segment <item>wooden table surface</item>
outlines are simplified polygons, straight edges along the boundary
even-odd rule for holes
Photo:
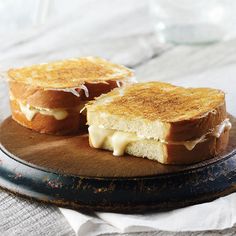
[[[162,44],[158,42],[148,15],[148,10],[147,1],[138,1],[132,0],[126,1],[112,0],[114,1],[102,0],[98,1],[92,0],[87,1],[72,1],[69,9],[62,14],[62,10],[65,5],[61,0],[59,5],[54,6],[57,10],[57,14],[49,19],[45,24],[32,28],[21,30],[17,28],[14,34],[11,32],[0,35],[0,70],[4,72],[9,67],[19,66],[58,59],[72,57],[77,57],[87,55],[97,55],[125,65],[135,69],[138,81],[153,80],[172,81],[182,77],[188,77],[213,70],[236,65],[236,39],[232,39],[228,41],[224,41],[214,44],[194,46]],[[154,233],[143,233],[139,235],[165,235],[169,236],[196,235],[200,236],[211,235],[236,235],[236,227],[230,229],[218,232],[214,231],[189,233],[158,232]],[[1,80],[0,85],[0,121],[9,114],[8,99],[5,81]],[[16,204],[26,204],[25,201],[10,196],[6,193],[2,193],[2,201],[9,199]],[[57,214],[54,218],[54,225],[62,221],[62,217],[56,208],[50,207],[50,214]],[[31,214],[36,216],[38,212],[45,212],[45,207],[31,209]],[[67,230],[64,235],[74,235],[66,222],[63,221]],[[26,227],[29,233],[32,228],[33,230],[34,223]],[[58,232],[54,235],[62,235],[63,230]],[[49,224],[48,229],[50,230],[53,226]],[[0,218],[4,217],[4,211],[0,216]],[[38,231],[40,235],[43,235],[43,231]],[[32,202],[27,202],[29,204],[36,204]],[[8,233],[13,231],[6,229]],[[236,88],[236,84],[231,85]],[[25,224],[21,221],[21,226]],[[0,229],[4,226],[0,224]]]

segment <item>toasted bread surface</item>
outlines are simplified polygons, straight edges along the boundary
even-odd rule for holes
[[[207,88],[185,88],[172,85],[167,83],[155,82],[149,82],[147,83],[141,83],[130,85],[124,88],[115,89],[106,95],[102,95],[95,100],[86,105],[87,111],[87,121],[89,125],[102,125],[106,128],[119,130],[127,132],[133,132],[148,138],[161,139],[177,141],[184,141],[198,138],[221,123],[227,117],[225,105],[225,97],[223,92],[219,90]]]
[[[105,104],[99,104],[99,98],[98,103],[94,102],[93,110],[110,113],[114,115],[132,117],[139,117],[150,121],[159,120],[163,122],[175,122],[197,118],[203,116],[210,111],[212,111],[224,103],[225,96],[223,92],[219,90],[208,88],[185,88],[172,85],[167,83],[155,82],[151,82],[147,83],[139,83],[129,86],[126,88],[117,89],[103,96],[102,99],[107,98],[111,98],[110,102],[105,101]],[[115,99],[112,100],[113,95]]]
[[[108,92],[117,87],[126,83],[132,83],[133,72],[124,66],[115,64],[97,57],[84,57],[36,65],[15,69],[8,70],[10,97],[11,103],[16,105],[11,106],[14,120],[23,125],[39,132],[60,134],[61,133],[76,133],[79,128],[78,126],[84,127],[84,115],[79,112],[83,108],[85,103],[96,97]],[[69,113],[68,118],[61,120],[56,120],[54,116],[59,114],[58,112],[65,114],[68,110]],[[35,113],[33,118],[29,121],[26,116]],[[55,112],[50,109],[56,109]],[[80,122],[82,116],[83,122]],[[64,111],[57,111],[61,109]],[[51,117],[49,114],[53,114]]]
[[[8,76],[10,80],[12,80],[27,84],[44,88],[68,88],[77,87],[84,84],[86,82],[94,83],[99,82],[105,82],[108,80],[124,80],[128,79],[133,76],[133,72],[124,66],[118,65],[97,57],[83,57],[81,58],[76,58],[59,61],[55,62],[47,63],[36,65],[15,69],[10,69],[8,72]]]

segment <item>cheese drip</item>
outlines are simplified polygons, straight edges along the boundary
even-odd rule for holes
[[[132,133],[120,131],[109,129],[107,129],[102,126],[100,126],[90,125],[88,131],[89,129],[89,137],[91,144],[94,148],[102,148],[105,142],[109,142],[109,143],[113,150],[113,155],[115,156],[119,156],[123,155],[127,146],[128,145],[133,142],[141,140],[149,140],[145,138],[146,137],[136,135],[135,133]],[[157,140],[155,141],[160,142],[164,144],[177,145],[184,145],[186,149],[190,151],[193,150],[196,145],[207,140],[207,136],[210,135],[219,138],[221,135],[225,130],[229,130],[231,128],[231,124],[229,120],[230,119],[225,119],[222,123],[217,126],[216,127],[216,128],[197,139],[193,140],[185,141],[175,141]],[[155,140],[153,139],[148,139],[151,140]]]
[[[108,129],[106,129],[92,125],[88,127],[90,142],[94,148],[101,148],[103,145],[105,141],[109,141],[111,145],[113,148],[113,155],[115,156],[119,156],[123,155],[126,147],[129,143],[142,139],[133,133],[130,133]]]
[[[22,113],[26,116],[27,120],[31,121],[37,113],[39,113],[43,115],[53,116],[56,120],[61,120],[65,119],[68,115],[68,112],[64,109],[54,109],[42,108],[30,106],[29,104],[24,104],[20,102],[18,102]]]

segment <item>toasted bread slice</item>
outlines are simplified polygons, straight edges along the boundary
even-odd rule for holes
[[[222,91],[209,88],[185,88],[172,85],[167,83],[155,82],[150,82],[146,83],[139,83],[121,88],[115,89],[107,94],[101,96],[87,105],[87,123],[90,125],[101,125],[105,128],[135,133],[149,139],[152,138],[157,140],[178,141],[193,140],[205,134],[226,119],[225,95]]]
[[[100,83],[92,84],[85,82],[84,86],[88,92],[86,97],[85,91],[79,88],[73,88],[72,90],[68,89],[67,90],[51,89],[46,89],[25,84],[15,81],[9,81],[9,86],[11,98],[16,100],[23,101],[32,106],[39,107],[50,108],[73,107],[77,105],[82,102],[91,100],[95,97],[108,92],[117,87],[116,81],[107,81],[107,83]]]
[[[15,69],[9,69],[8,74],[9,79],[15,81],[30,85],[36,87],[56,89],[71,88],[77,88],[85,83],[97,83],[111,81],[120,81],[129,80],[133,76],[133,72],[127,68],[121,65],[114,64],[103,59],[96,57],[85,57],[81,58],[76,58],[60,61],[36,65]]]
[[[121,156],[124,152],[139,157],[144,157],[165,164],[189,164],[198,162],[212,157],[216,155],[226,148],[228,142],[229,132],[231,125],[226,115],[225,98],[223,91],[207,88],[184,88],[165,83],[153,82],[136,84],[121,88],[117,88],[105,95],[102,95],[86,105],[87,111],[87,122],[89,125],[89,132],[90,146],[96,148],[100,148],[112,151],[114,156]]]
[[[163,164],[191,164],[206,160],[219,154],[227,147],[229,136],[229,128],[222,133],[222,135],[218,138],[214,136],[210,136],[203,142],[198,143],[192,150],[188,150],[184,145],[180,144],[166,144],[153,139],[144,139],[131,142],[126,146],[124,152],[130,155],[138,157],[147,158],[151,160],[157,161]],[[100,148],[114,152],[114,148],[109,139],[106,139],[102,146]],[[93,146],[90,140],[90,146],[94,147]]]
[[[89,101],[95,97],[108,92],[115,88],[127,83],[133,82],[133,72],[126,67],[112,63],[100,58],[92,57],[83,57],[85,58],[73,59],[37,65],[16,69],[10,69],[8,72],[10,96],[13,119],[26,127],[42,133],[59,134],[66,134],[75,133],[80,129],[85,128],[86,119],[80,112],[86,102]]]
[[[48,110],[43,109],[42,112],[38,112],[32,113],[27,116],[27,114],[24,110],[22,111],[19,104],[16,100],[11,100],[10,102],[12,113],[12,118],[18,123],[23,126],[38,132],[43,133],[57,135],[77,134],[82,130],[86,130],[86,114],[80,112],[84,105],[82,104],[73,108],[66,108],[46,109]],[[52,114],[56,109],[57,113]],[[32,106],[31,108],[32,112]]]

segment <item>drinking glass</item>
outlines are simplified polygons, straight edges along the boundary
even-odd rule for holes
[[[236,30],[236,0],[150,0],[149,6],[152,19],[155,30],[160,40],[175,43],[193,44],[206,43],[210,43],[229,38],[235,36]]]

